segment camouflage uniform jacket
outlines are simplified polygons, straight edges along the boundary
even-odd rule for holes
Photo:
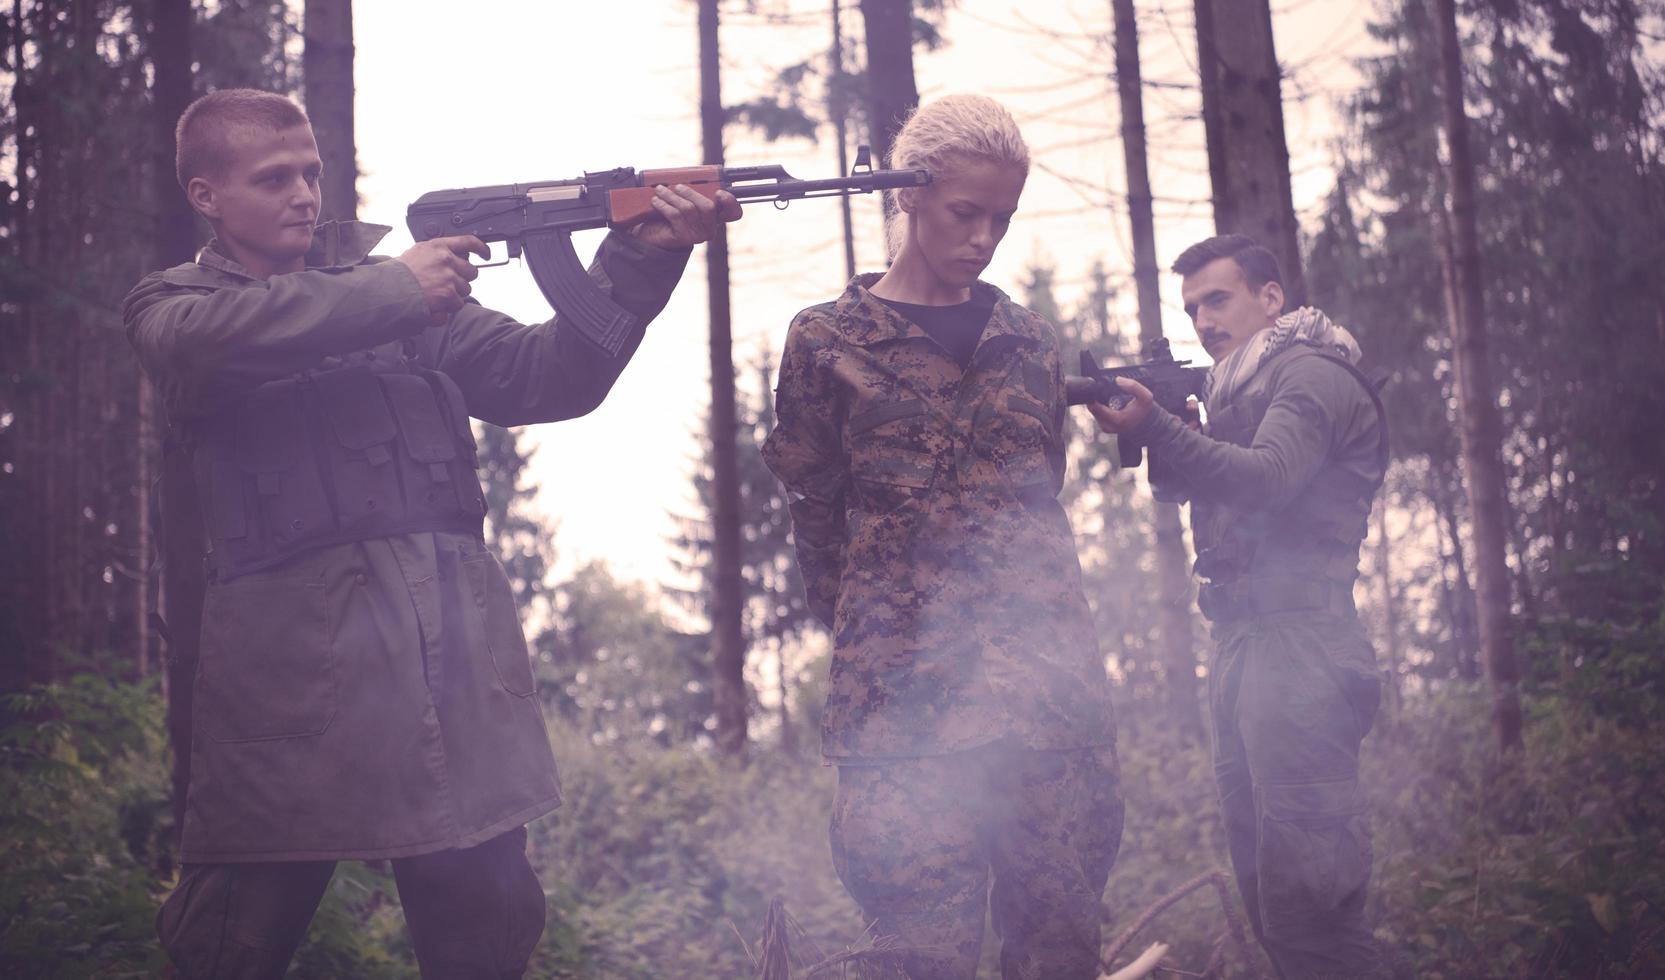
[[[322,520],[340,521],[355,504],[346,489],[394,476],[392,493],[413,501],[431,467],[404,467],[409,454],[442,450],[434,479],[452,481],[474,528],[410,529],[314,546],[207,584],[193,691],[191,766],[181,858],[200,863],[404,857],[476,845],[554,809],[560,798],[558,779],[509,582],[479,534],[480,501],[467,415],[505,426],[580,416],[600,403],[641,340],[640,331],[611,359],[558,321],[525,326],[470,301],[443,326],[432,324],[415,278],[403,264],[367,255],[388,228],[354,223],[321,225],[306,270],[260,280],[210,246],[194,261],[145,277],[126,298],[125,321],[132,342],[175,427],[192,434],[199,487],[209,470],[203,522],[210,536],[227,521],[217,508],[237,506],[239,528],[271,525],[268,504],[321,471],[329,494]],[[590,274],[606,292],[646,322],[663,308],[687,258],[616,234],[604,240]],[[360,380],[345,413],[305,400],[291,434],[267,423],[238,445],[236,420],[250,417],[270,394],[312,385],[326,375]],[[434,443],[435,402],[410,401],[413,372],[441,374],[465,402]],[[369,462],[355,433],[369,417],[390,420],[392,457]],[[274,440],[298,447],[280,472],[261,466]],[[260,488],[230,495],[214,484],[222,475]]]
[[[966,370],[922,330],[867,292],[877,275],[859,276],[838,300],[802,311],[791,325],[784,349],[776,398],[778,423],[764,446],[765,460],[791,493],[795,543],[813,612],[834,631],[835,644],[823,723],[823,752],[833,762],[916,757],[960,751],[1011,736],[1033,749],[1079,748],[1114,740],[1105,673],[1084,593],[1070,525],[1057,498],[1066,470],[1061,436],[1066,411],[1057,337],[1051,325],[982,282],[973,288],[995,293],[995,308]]]

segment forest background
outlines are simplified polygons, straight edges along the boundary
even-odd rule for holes
[[[1015,105],[1038,159],[1025,210],[988,278],[1057,323],[1066,347],[1124,360],[1163,330],[1194,352],[1158,262],[1213,230],[1251,229],[1278,249],[1308,300],[1355,330],[1386,388],[1396,453],[1366,546],[1358,597],[1388,681],[1386,709],[1365,750],[1378,844],[1371,912],[1381,939],[1430,977],[1665,976],[1665,439],[1665,173],[1661,169],[1665,5],[1653,0],[1124,1],[1046,5],[934,0],[679,2],[569,6],[549,45],[599,45],[610,17],[629,18],[645,39],[615,69],[636,87],[564,76],[559,56],[535,65],[547,96],[493,85],[492,32],[538,33],[487,3],[465,25],[443,12],[402,52],[363,33],[412,7],[341,0],[12,0],[0,18],[0,713],[0,973],[10,976],[148,976],[160,969],[149,921],[173,880],[178,730],[192,662],[181,569],[157,575],[168,533],[153,513],[165,426],[121,334],[119,299],[144,272],[187,258],[202,239],[171,179],[171,122],[194,94],[240,84],[292,93],[310,109],[327,163],[326,212],[394,223],[403,202],[434,187],[565,176],[621,164],[785,161],[802,177],[831,173],[858,142],[884,148],[899,112],[923,95],[976,86]],[[827,639],[803,611],[781,494],[757,454],[769,425],[769,366],[792,310],[835,293],[851,265],[881,263],[876,205],[859,200],[847,219],[828,201],[753,215],[691,265],[674,305],[604,409],[643,445],[544,441],[543,434],[481,428],[491,538],[517,584],[569,802],[531,835],[551,907],[536,976],[751,976],[769,902],[783,900],[799,972],[864,940],[862,923],[834,877],[824,835],[833,779],[815,753]],[[1153,505],[1142,478],[1077,421],[1067,497],[1118,708],[1129,828],[1105,898],[1106,936],[1170,941],[1175,967],[1233,977],[1267,973],[1259,952],[1233,939],[1220,891],[1204,885],[1148,919],[1153,904],[1225,863],[1202,720],[1207,634],[1191,603],[1183,515]],[[343,865],[295,967],[295,976],[415,976],[386,868]],[[523,272],[502,271],[487,301],[530,321],[545,315]],[[676,466],[679,495],[650,514],[630,495],[672,483],[629,458]],[[657,356],[706,402],[704,427],[663,390]],[[526,125],[471,128],[466,105],[508,102]],[[616,513],[549,489],[551,483],[590,486]],[[532,140],[536,173],[492,141]],[[402,73],[442,82],[399,99]],[[401,163],[425,148],[442,181]],[[1000,72],[975,39],[1004,36]],[[622,529],[647,526],[651,546],[631,548]],[[1316,129],[1284,128],[1319,105]],[[696,344],[713,369],[690,374]]]

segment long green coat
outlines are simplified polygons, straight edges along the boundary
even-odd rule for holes
[[[528,655],[504,571],[476,533],[418,531],[314,548],[272,567],[208,584],[195,682],[191,770],[181,856],[188,863],[403,857],[477,844],[554,809],[561,799],[556,768],[536,698]],[[640,332],[612,359],[556,321],[528,327],[470,302],[443,327],[431,324],[414,277],[401,263],[366,257],[386,227],[345,223],[321,226],[306,271],[257,280],[210,245],[195,261],[144,278],[125,301],[126,328],[143,366],[161,392],[171,425],[186,433],[236,412],[262,384],[364,360],[402,358],[450,376],[474,417],[505,426],[581,416],[600,403],[641,340]],[[657,249],[615,234],[604,241],[590,274],[616,301],[646,321],[662,310],[689,254]]]

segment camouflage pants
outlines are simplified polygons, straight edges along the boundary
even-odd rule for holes
[[[391,861],[422,976],[427,980],[497,980],[522,977],[544,927],[544,894],[525,855],[526,830],[519,827],[473,848],[447,851]],[[334,872],[334,861],[185,865],[179,885],[157,913],[157,932],[180,977],[195,980],[274,980],[283,977]]]
[[[1283,612],[1215,626],[1217,648],[1209,676],[1216,774],[1232,863],[1254,930],[1280,975],[1291,980],[1386,975],[1365,913],[1373,850],[1357,769],[1360,745],[1373,723],[1381,691],[1373,654],[1355,618]]]
[[[1114,745],[1067,751],[1037,751],[1002,743],[955,754],[865,766],[842,765],[831,824],[832,851],[838,874],[880,936],[891,936],[904,949],[903,968],[912,980],[967,980],[976,974],[987,903],[1001,946],[1001,973],[1007,980],[1097,978],[1102,894],[1120,842],[1124,818]]]

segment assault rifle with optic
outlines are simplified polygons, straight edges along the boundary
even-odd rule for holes
[[[1101,367],[1090,352],[1083,350],[1080,354],[1081,376],[1066,376],[1065,381],[1067,404],[1078,405],[1095,402],[1122,409],[1133,397],[1116,385],[1115,378],[1125,377],[1138,382],[1151,391],[1156,404],[1183,419],[1189,416],[1188,402],[1191,397],[1201,397],[1209,369],[1190,366],[1190,360],[1174,360],[1167,338],[1157,337],[1147,347],[1145,361],[1122,367]],[[1142,461],[1142,446],[1124,434],[1117,439],[1121,465],[1125,468],[1138,467]]]
[[[926,169],[873,171],[868,147],[861,147],[848,177],[811,180],[795,179],[780,165],[734,167],[702,166],[638,171],[627,167],[585,174],[582,178],[435,191],[423,195],[408,207],[407,223],[416,242],[454,235],[473,235],[487,242],[505,241],[510,260],[524,253],[533,276],[548,303],[585,337],[613,356],[637,324],[637,318],[617,305],[589,278],[570,241],[572,232],[605,227],[628,228],[655,214],[651,204],[655,186],[681,183],[711,199],[722,188],[742,202],[772,201],[782,208],[792,200],[860,194],[879,190],[923,186],[932,180]]]

